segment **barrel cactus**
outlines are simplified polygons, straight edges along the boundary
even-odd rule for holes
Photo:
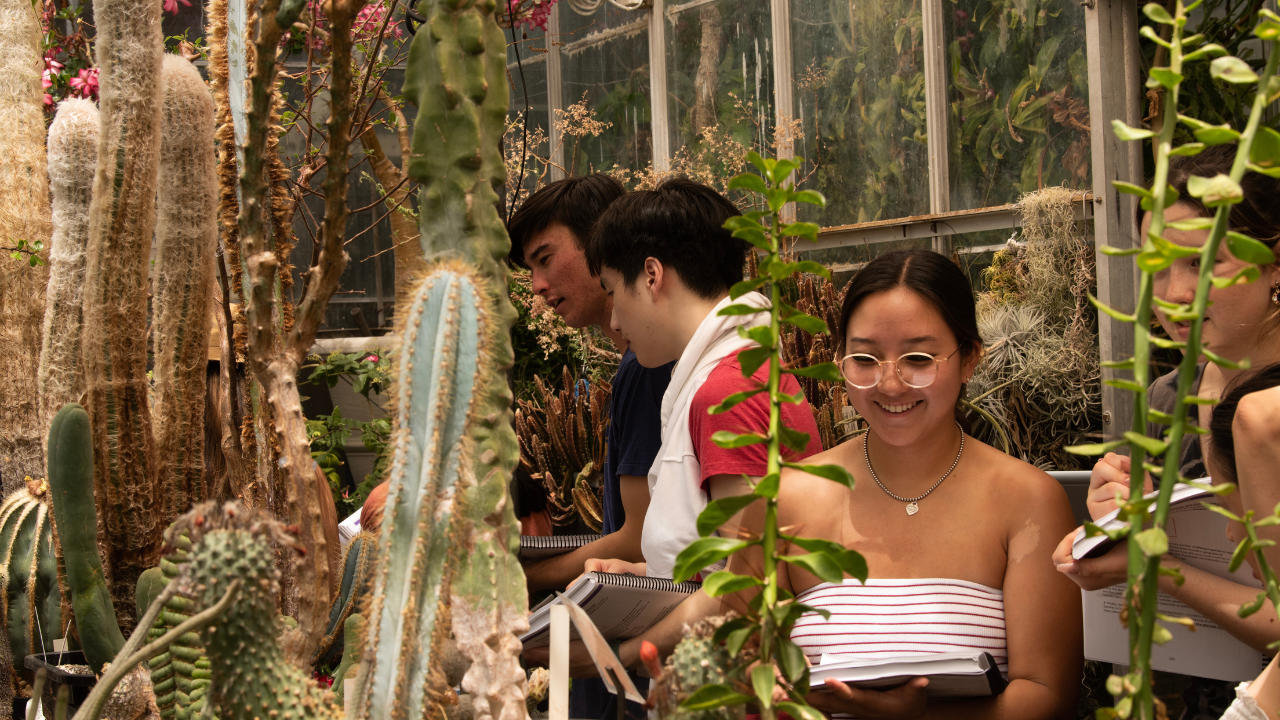
[[[8,496],[0,506],[0,559],[4,572],[4,592],[0,594],[0,616],[8,633],[9,643],[18,675],[30,681],[30,673],[22,669],[22,658],[26,655],[53,651],[52,640],[63,637],[65,620],[62,616],[48,487],[44,480],[33,480],[27,477],[25,486]]]
[[[678,705],[700,688],[708,684],[732,685],[743,676],[742,669],[722,642],[714,642],[715,631],[732,616],[720,616],[706,619],[686,628],[685,636],[672,652],[652,693],[661,717],[676,717],[680,720],[740,720],[744,714],[743,705],[698,711],[685,711]]]

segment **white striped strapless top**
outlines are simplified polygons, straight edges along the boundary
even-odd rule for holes
[[[1007,674],[1008,657],[1003,591],[972,582],[941,578],[913,579],[868,579],[865,586],[848,577],[842,584],[821,583],[800,594],[797,600],[813,607],[827,610],[832,614],[826,621],[818,613],[808,613],[797,620],[790,637],[806,654],[813,665],[819,664],[822,653],[827,653],[874,658],[978,650],[991,653],[1003,674]]]

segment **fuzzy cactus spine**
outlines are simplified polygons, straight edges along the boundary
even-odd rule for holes
[[[80,405],[70,402],[58,412],[50,427],[48,445],[50,493],[78,635],[88,663],[95,673],[100,673],[103,664],[111,661],[124,645],[125,641],[117,623],[111,596],[104,579],[97,544],[98,527],[94,497],[93,449],[90,418]]]
[[[48,488],[44,481],[28,481],[27,486],[8,496],[0,506],[0,575],[4,581],[0,593],[0,619],[7,631],[14,662],[21,676],[30,681],[31,673],[22,669],[22,658],[29,654],[53,651],[51,639],[61,637],[63,622],[54,548],[52,519],[49,513]]]
[[[163,527],[158,499],[147,373],[147,285],[150,248],[155,224],[156,188],[160,143],[160,74],[162,55],[159,4],[150,0],[96,0],[93,9],[97,31],[95,53],[100,69],[100,130],[97,165],[89,216],[89,241],[84,302],[84,366],[87,388],[87,408],[93,423],[96,492],[108,583],[122,630],[130,631],[134,623],[132,599],[139,574],[158,562]]]
[[[468,430],[473,450],[469,478],[459,499],[461,517],[456,550],[459,569],[451,585],[452,630],[460,652],[472,662],[461,686],[473,696],[474,717],[506,720],[525,717],[524,674],[519,665],[520,645],[516,637],[526,626],[524,575],[514,554],[520,534],[507,488],[519,456],[513,424],[512,395],[505,377],[514,360],[509,331],[517,315],[505,292],[510,273],[502,262],[511,245],[497,207],[497,190],[506,179],[500,147],[507,109],[506,42],[494,16],[493,0],[435,0],[418,6],[427,21],[412,43],[406,74],[405,93],[419,108],[408,172],[421,183],[421,241],[427,257],[456,256],[473,263],[495,298],[492,308],[493,333],[482,352],[491,370],[478,380],[474,413],[477,421]]]
[[[95,103],[86,99],[69,99],[61,102],[49,130],[47,158],[52,201],[53,230],[50,253],[50,275],[47,289],[38,380],[42,424],[47,428],[65,403],[79,401],[84,391],[84,376],[81,370],[83,293],[88,235],[88,220],[99,138],[99,112]]]
[[[206,366],[210,304],[217,237],[217,184],[214,133],[214,101],[200,73],[188,60],[176,55],[165,55],[162,71],[163,99],[158,202],[156,232],[157,254],[153,290],[155,358],[155,436],[162,496],[166,503],[165,525],[206,497],[203,457]]]

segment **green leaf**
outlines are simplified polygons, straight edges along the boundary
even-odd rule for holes
[[[732,236],[746,241],[755,247],[765,252],[771,252],[773,249],[763,230],[755,228],[742,228],[733,231]]]
[[[823,277],[829,281],[831,280],[831,271],[820,263],[814,261],[804,260],[788,264],[792,270],[817,275]]]
[[[679,705],[681,709],[688,712],[698,712],[722,707],[745,704],[755,699],[750,696],[736,692],[727,685],[719,684],[710,684],[702,686]]]
[[[757,347],[741,351],[738,355],[738,360],[743,372],[744,377],[750,377],[771,357],[772,349],[768,347]]]
[[[1185,578],[1177,568],[1173,567],[1167,567],[1163,565],[1159,567],[1159,574],[1164,576],[1171,577],[1176,586],[1181,587],[1185,582]]]
[[[824,478],[853,489],[855,484],[854,476],[841,465],[830,464],[820,465],[808,465],[783,462],[783,466],[801,471],[819,477]]]
[[[1197,155],[1207,147],[1204,143],[1193,142],[1184,144],[1172,149],[1169,153],[1170,157],[1177,156],[1193,156]]]
[[[1252,602],[1241,605],[1237,612],[1238,616],[1243,619],[1248,617],[1259,611],[1263,606],[1267,599],[1267,594],[1261,591]]]
[[[1153,527],[1137,533],[1133,537],[1146,558],[1151,558],[1166,554],[1168,550],[1168,538],[1164,530],[1158,527]]]
[[[1208,503],[1202,503],[1202,506],[1211,511],[1219,514],[1234,522],[1243,522],[1243,519],[1233,513],[1225,508],[1219,505]]]
[[[1133,381],[1124,379],[1109,379],[1104,381],[1104,384],[1118,389],[1125,390],[1137,393],[1140,392],[1145,392],[1145,388]]]
[[[1116,119],[1112,121],[1113,132],[1121,141],[1133,141],[1146,139],[1154,136],[1154,132],[1150,130],[1141,128],[1134,128],[1129,126],[1121,120]],[[1113,185],[1123,192],[1141,195],[1142,193],[1136,192],[1132,192],[1120,186],[1123,185],[1134,187],[1140,187],[1132,184],[1114,180]],[[1139,188],[1144,192],[1146,192],[1145,188]]]
[[[746,304],[734,304],[725,307],[717,312],[717,316],[729,316],[752,315],[768,311]]]
[[[727,641],[730,634],[737,630],[745,628],[750,629],[754,628],[758,624],[749,618],[740,616],[729,620],[721,624],[714,633],[712,639],[712,644],[719,644]],[[729,651],[731,655],[736,654],[734,651]]]
[[[1105,528],[1090,522],[1086,522],[1084,526],[1086,538],[1100,535],[1104,535],[1115,542],[1123,539],[1128,536],[1130,529],[1128,524],[1112,529]]]
[[[1213,78],[1236,84],[1254,83],[1258,82],[1258,76],[1249,65],[1242,60],[1234,56],[1223,56],[1215,59],[1210,65],[1210,73]]]
[[[728,431],[722,430],[714,433],[711,440],[718,446],[724,449],[733,449],[767,442],[767,438],[752,433],[738,434]]]
[[[777,650],[777,659],[783,675],[792,683],[798,683],[808,670],[803,650],[792,641],[784,637],[779,639]]]
[[[1157,622],[1153,629],[1152,638],[1152,642],[1157,645],[1164,645],[1173,639],[1172,633],[1165,627]]]
[[[826,720],[826,715],[806,704],[800,704],[795,702],[787,701],[778,703],[777,708],[778,711],[785,713],[795,720]]]
[[[780,487],[780,473],[772,473],[762,477],[753,490],[753,496],[771,499],[776,498]]]
[[[759,394],[768,390],[767,386],[761,385],[753,389],[735,393],[727,397],[720,403],[712,407],[708,410],[708,414],[714,415],[723,413],[731,409],[737,405],[753,396]]]
[[[1260,271],[1257,265],[1249,265],[1244,267],[1234,275],[1230,277],[1212,277],[1211,281],[1215,288],[1228,288],[1240,284],[1248,284],[1258,280],[1260,277]]]
[[[1219,56],[1227,54],[1228,51],[1222,46],[1216,43],[1210,43],[1184,56],[1183,61],[1184,65],[1192,62],[1196,62],[1211,56]]]
[[[700,537],[709,537],[739,512],[760,498],[753,494],[744,495],[725,497],[709,502],[699,515],[697,519],[696,526]]]
[[[1135,320],[1134,316],[1122,313],[1103,303],[1090,293],[1089,296],[1090,303],[1096,308],[1105,314],[1113,318],[1124,322],[1133,323]]]
[[[1170,25],[1175,24],[1175,21],[1162,4],[1152,2],[1147,4],[1143,8],[1143,13],[1154,22],[1161,24]]]
[[[842,380],[838,366],[834,363],[826,362],[802,368],[797,367],[789,368],[785,368],[783,372],[800,377],[806,377],[831,382],[839,382]]]
[[[1236,548],[1233,553],[1230,561],[1228,570],[1232,573],[1236,572],[1245,561],[1252,549],[1252,544],[1249,538],[1245,537]]]
[[[757,628],[754,625],[742,628],[733,631],[726,637],[725,644],[730,655],[735,656],[739,654],[746,643],[754,633]]]
[[[737,333],[741,338],[753,341],[762,348],[771,348],[774,343],[771,327],[766,325],[751,327],[741,325],[737,327]]]
[[[823,320],[804,313],[796,313],[782,319],[782,322],[799,328],[813,335],[824,334],[828,332],[827,323]]]
[[[821,553],[830,559],[844,572],[861,582],[865,582],[868,573],[865,559],[858,552],[846,548],[842,545],[832,541],[812,538],[788,537],[790,542],[812,553]],[[831,582],[839,582],[838,579]]]
[[[1207,349],[1202,347],[1201,352],[1206,358],[1223,369],[1234,370],[1250,369],[1251,365],[1251,361],[1247,358],[1237,361],[1229,360]]]
[[[1268,9],[1262,8],[1260,14],[1260,21],[1253,31],[1256,36],[1266,41],[1275,41],[1280,39],[1280,17]]]
[[[1121,193],[1133,195],[1145,198],[1149,198],[1153,197],[1151,191],[1144,187],[1139,185],[1122,181],[1113,181],[1112,184]],[[1151,131],[1141,131],[1149,133]],[[1117,120],[1116,123],[1121,122]]]
[[[1168,223],[1166,227],[1176,230],[1185,231],[1210,230],[1214,224],[1214,219],[1207,217],[1197,217],[1187,220],[1179,221]]]
[[[1148,437],[1148,436],[1133,431],[1126,431],[1124,434],[1124,439],[1136,446],[1143,448],[1150,456],[1158,456],[1163,455],[1168,446],[1168,442]]]
[[[726,570],[722,570],[714,573],[704,580],[702,588],[709,597],[716,597],[737,592],[762,585],[761,581],[755,577],[735,574]]]
[[[766,195],[768,206],[772,213],[779,213],[789,198],[789,192],[784,188],[771,188]]]
[[[796,222],[787,225],[781,228],[780,233],[781,237],[803,237],[811,241],[815,241],[820,228],[817,224],[809,222]]]
[[[1243,198],[1243,192],[1239,184],[1224,174],[1219,174],[1211,178],[1204,178],[1193,175],[1188,179],[1187,188],[1190,195],[1200,199],[1207,207],[1215,207],[1239,203]]]
[[[1171,90],[1178,86],[1185,78],[1182,74],[1173,71],[1167,68],[1152,68],[1149,72],[1149,79],[1147,84],[1150,88],[1153,82],[1160,86]]]
[[[673,576],[674,582],[684,582],[703,569],[714,564],[753,544],[747,541],[718,537],[705,537],[693,542],[677,555]]]
[[[1102,246],[1098,248],[1103,254],[1110,256],[1131,256],[1139,253],[1143,250],[1137,247],[1124,249],[1107,246]]]
[[[1250,160],[1254,165],[1267,170],[1280,168],[1280,132],[1268,127],[1259,127],[1250,149]]]
[[[791,450],[798,453],[804,452],[808,446],[810,438],[808,433],[790,428],[784,424],[780,424],[779,428],[780,438],[782,445]]]
[[[751,679],[757,702],[763,710],[772,707],[772,695],[776,683],[775,670],[772,664],[760,664],[751,670]]]
[[[1140,36],[1149,40],[1164,48],[1172,48],[1172,43],[1160,37],[1152,26],[1143,25],[1139,32]]]
[[[821,209],[826,207],[826,201],[824,196],[820,192],[813,190],[803,190],[792,194],[794,201],[815,205]]]
[[[774,161],[763,158],[755,151],[753,150],[748,152],[747,156],[747,160],[751,163],[760,171],[761,175],[767,175],[773,165]]]
[[[1071,446],[1064,448],[1068,453],[1077,455],[1088,456],[1095,456],[1102,455],[1126,444],[1125,440],[1118,440],[1097,444],[1087,444]]]
[[[800,164],[796,159],[778,158],[770,171],[770,175],[774,183],[781,186],[794,171],[799,168]]]
[[[764,195],[768,191],[764,180],[761,176],[751,173],[741,173],[730,180],[727,187],[729,189],[741,189]]]
[[[1259,265],[1269,265],[1276,262],[1276,257],[1272,249],[1255,239],[1234,231],[1229,231],[1225,239],[1231,254],[1242,261]]]
[[[1191,247],[1176,244],[1154,233],[1149,233],[1148,236],[1154,245],[1159,249],[1162,254],[1175,259],[1199,255],[1200,251],[1200,247]]]
[[[837,584],[842,581],[844,573],[839,565],[825,553],[817,552],[800,555],[779,556],[780,560],[799,566],[826,582]]]
[[[1240,133],[1225,124],[1218,126],[1206,124],[1202,129],[1195,130],[1194,134],[1197,140],[1207,145],[1216,145],[1229,143],[1238,141],[1240,138]]]

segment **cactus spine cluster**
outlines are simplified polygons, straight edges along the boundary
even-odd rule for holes
[[[703,686],[710,684],[730,685],[743,674],[723,642],[714,642],[714,633],[729,617],[721,616],[704,620],[687,629],[684,637],[669,657],[654,692],[660,716],[687,720],[737,720],[744,716],[744,706],[721,707],[702,711],[686,711],[678,707],[680,703]]]
[[[47,428],[64,403],[79,401],[84,389],[81,346],[83,291],[88,233],[88,218],[99,136],[99,114],[96,104],[87,99],[69,99],[61,102],[48,134],[48,174],[51,188],[53,228],[50,255],[50,275],[47,289],[38,380],[42,425]]]
[[[188,60],[176,55],[165,55],[162,72],[163,96],[159,183],[156,234],[157,256],[153,289],[155,356],[155,438],[166,510],[166,524],[206,497],[203,460],[205,387],[210,300],[217,239],[217,185],[214,136],[214,101],[199,72]]]
[[[0,576],[3,580],[3,590],[0,594],[0,618],[7,629],[10,649],[15,660],[29,654],[52,651],[52,639],[61,637],[64,625],[53,540],[53,525],[49,510],[48,486],[46,482],[28,480],[27,488],[10,495],[0,507]]]
[[[278,637],[276,605],[279,588],[273,541],[292,549],[297,541],[284,533],[280,524],[259,513],[230,504],[220,509],[210,502],[196,507],[175,524],[171,537],[186,531],[193,545],[183,574],[194,583],[197,605],[207,607],[214,605],[237,579],[243,583],[238,599],[212,624],[200,633],[211,665],[211,698],[220,720],[338,720],[338,710],[323,698],[321,689],[298,668],[286,661]]]
[[[98,0],[93,7],[97,29],[95,54],[100,68],[100,138],[89,220],[89,238],[84,305],[84,366],[89,414],[92,420],[98,509],[103,528],[107,580],[122,629],[132,629],[134,589],[140,573],[158,562],[162,527],[157,490],[147,374],[147,285],[149,252],[155,224],[156,186],[160,145],[160,76],[162,53],[159,4],[149,0]]]
[[[368,619],[368,638],[362,666],[358,717],[364,720],[416,719],[425,717],[428,706],[441,704],[442,697],[429,697],[446,690],[436,669],[440,646],[448,636],[448,588],[454,561],[467,556],[457,545],[455,520],[458,492],[470,476],[474,447],[468,432],[474,425],[475,391],[489,369],[481,350],[489,337],[489,301],[474,274],[463,263],[451,263],[429,271],[404,317],[396,394],[397,416],[395,448],[388,480],[387,501],[381,528],[374,588]]]
[[[51,424],[48,442],[49,486],[64,564],[66,581],[71,597],[78,635],[88,663],[95,673],[100,673],[103,664],[111,661],[126,643],[118,626],[111,596],[104,580],[97,545],[98,526],[94,501],[93,451],[89,416],[79,404],[69,403],[59,411]]]
[[[428,258],[454,254],[474,264],[492,300],[490,334],[483,351],[487,371],[477,377],[473,405],[474,422],[468,429],[470,468],[459,496],[460,530],[454,551],[462,561],[449,589],[453,634],[461,653],[472,661],[461,686],[472,696],[475,718],[525,718],[524,674],[519,665],[518,633],[526,626],[526,589],[523,573],[513,552],[520,534],[507,489],[520,453],[512,422],[512,396],[506,375],[514,360],[509,331],[517,315],[506,294],[509,272],[503,263],[511,245],[497,207],[497,191],[506,178],[500,146],[507,110],[506,41],[495,19],[493,0],[435,0],[418,6],[426,21],[413,40],[406,70],[405,93],[418,107],[408,173],[423,184],[420,202],[421,242]]]

